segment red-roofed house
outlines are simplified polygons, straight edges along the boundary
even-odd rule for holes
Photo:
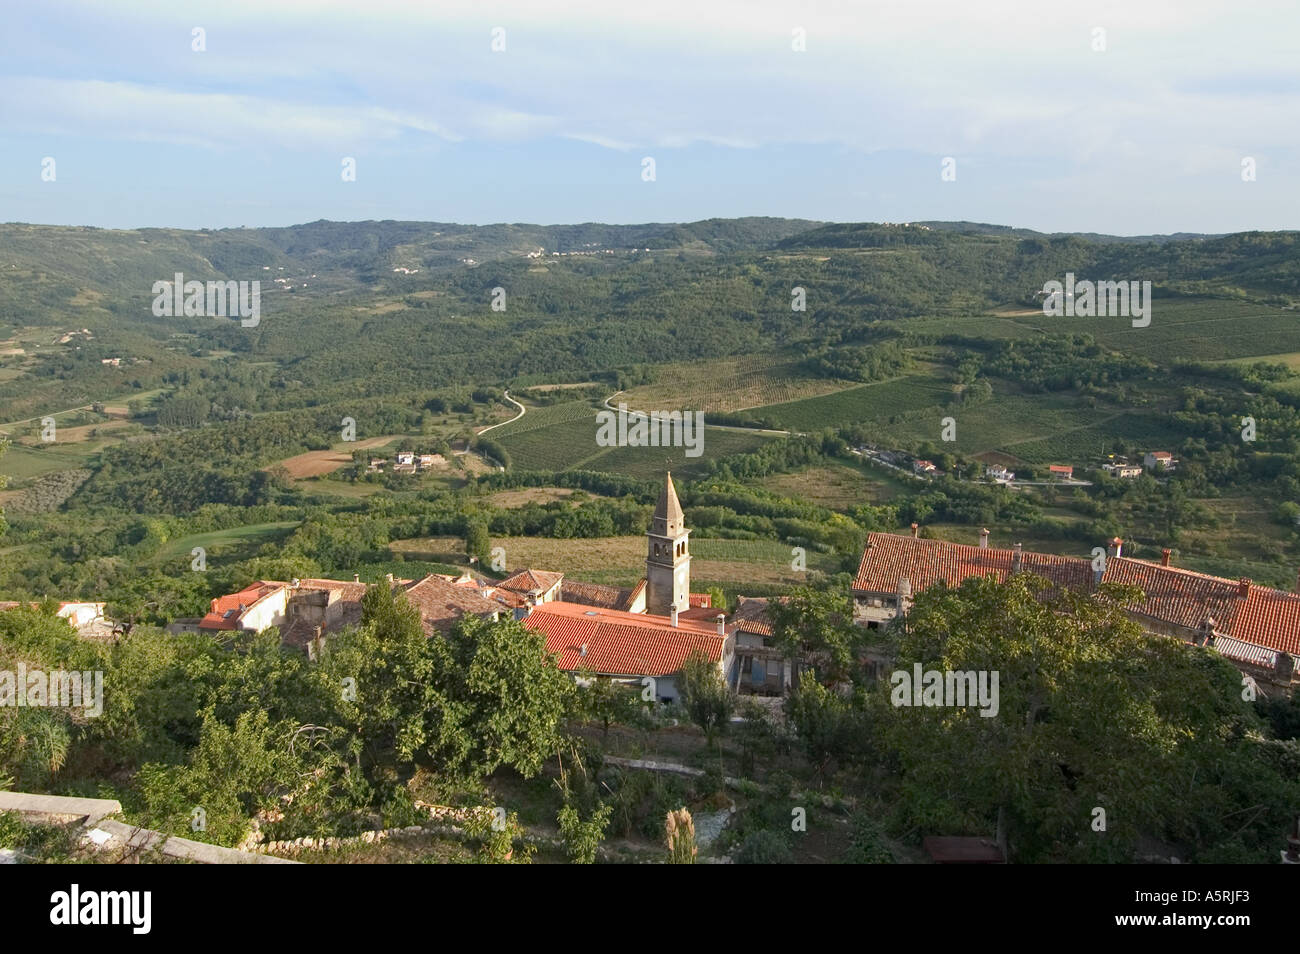
[[[1300,594],[1257,586],[1247,579],[1230,580],[1171,566],[1167,549],[1160,564],[1124,557],[1120,538],[1111,540],[1103,572],[1094,571],[1091,559],[1046,554],[988,547],[985,533],[979,547],[893,534],[871,533],[852,589],[857,623],[873,628],[883,627],[911,605],[911,595],[941,581],[955,587],[968,577],[991,575],[1001,583],[1014,573],[1027,572],[1043,576],[1057,586],[1089,592],[1100,582],[1139,587],[1145,595],[1124,609],[1149,632],[1212,648],[1256,680],[1290,687],[1295,676],[1295,656],[1300,655]]]
[[[765,598],[750,598],[738,596],[729,627],[736,640],[736,684],[738,692],[778,696],[791,688],[795,674],[795,662],[775,646],[773,629],[767,613],[769,601]]]
[[[287,583],[276,581],[258,581],[237,592],[211,601],[209,613],[198,622],[198,631],[213,634],[223,632],[258,632],[270,626],[278,626],[283,644],[314,654],[322,638],[362,620],[361,601],[369,586],[355,578],[352,582],[323,579],[300,579]],[[401,588],[419,610],[426,633],[444,631],[463,615],[470,614],[494,620],[510,610],[511,601],[492,598],[496,591],[467,576],[460,578],[430,575],[418,581],[396,580],[389,574],[385,585]]]
[[[213,599],[208,613],[200,620],[199,629],[204,632],[235,631],[246,631],[257,632],[270,626],[278,626],[284,623],[287,617],[287,584],[271,581],[258,581],[235,593]]]
[[[405,596],[419,609],[422,623],[426,634],[431,636],[448,630],[463,616],[472,615],[491,621],[499,620],[506,609],[505,604],[492,599],[480,592],[477,586],[466,586],[442,576],[431,574],[405,588]]]
[[[1073,469],[1072,465],[1049,465],[1049,473],[1052,478],[1057,479],[1064,479],[1068,480],[1073,478]]]
[[[697,649],[718,666],[719,673],[731,684],[735,640],[726,633],[724,624],[683,619],[678,615],[663,617],[556,601],[536,606],[524,621],[526,627],[545,635],[547,652],[555,655],[559,668],[572,674],[586,669],[599,676],[639,682],[646,677],[655,679],[655,692],[659,702],[671,702],[679,698],[676,675],[690,654]]]

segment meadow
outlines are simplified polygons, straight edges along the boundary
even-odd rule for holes
[[[643,535],[613,537],[565,539],[534,537],[493,537],[491,546],[504,548],[507,572],[528,568],[560,571],[572,579],[631,587],[644,575],[647,543]],[[807,574],[791,570],[791,548],[780,541],[691,538],[692,592],[701,592],[707,585],[723,585],[730,591],[748,584],[792,586],[807,582]],[[461,566],[465,564],[464,541],[455,537],[428,537],[391,542],[390,551],[408,561],[423,560]],[[834,559],[810,549],[807,553],[808,570],[832,570]]]

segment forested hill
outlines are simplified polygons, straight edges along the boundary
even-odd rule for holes
[[[283,228],[200,230],[154,229],[122,230],[13,224],[0,225],[0,326],[59,322],[79,308],[141,318],[153,283],[181,271],[189,279],[273,279],[283,274],[315,277],[318,293],[384,291],[400,273],[404,291],[415,281],[455,276],[493,263],[522,264],[530,254],[541,258],[606,259],[614,267],[626,264],[630,255],[651,255],[664,275],[665,255],[685,261],[701,257],[751,265],[772,276],[794,255],[828,251],[826,267],[802,270],[804,283],[833,275],[865,287],[879,281],[898,290],[879,289],[870,295],[885,317],[971,308],[973,290],[982,306],[1025,300],[1044,281],[1071,271],[1081,277],[1154,281],[1163,292],[1221,295],[1283,304],[1300,295],[1300,257],[1296,232],[1134,237],[1055,235],[977,223],[839,224],[757,217],[707,220],[686,224],[464,225],[430,222],[316,222]],[[599,299],[598,288],[576,292],[585,299]]]
[[[1009,291],[1041,288],[1043,280],[1073,272],[1080,278],[1151,281],[1166,293],[1222,295],[1285,304],[1300,297],[1300,232],[1251,232],[1209,237],[1124,239],[1067,234],[1047,235],[964,223],[908,224],[836,224],[803,231],[777,243],[782,250],[882,250],[898,252],[884,267],[901,281],[926,279],[931,269],[935,270],[934,280],[978,290],[982,300],[991,303],[1007,299]],[[931,304],[941,310],[946,302],[941,299]]]
[[[333,282],[373,282],[399,268],[444,271],[537,252],[626,252],[637,249],[725,252],[763,248],[820,223],[772,218],[710,219],[690,224],[609,225],[593,223],[549,226],[518,224],[475,226],[430,222],[365,221],[352,223],[321,221],[283,228],[199,230],[161,229],[122,230],[19,224],[0,224],[0,295],[7,312],[37,305],[55,307],[84,287],[111,297],[139,298],[140,290],[179,271],[196,280],[262,278],[262,269],[315,273]],[[3,317],[39,320],[38,312]]]

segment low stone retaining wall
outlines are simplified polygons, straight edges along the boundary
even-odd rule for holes
[[[83,828],[80,844],[96,851],[121,850],[141,853],[156,851],[168,857],[208,864],[241,864],[292,863],[283,859],[252,854],[233,849],[178,837],[128,824],[105,816],[121,813],[121,805],[117,800],[76,798],[25,793],[0,792],[0,812],[11,811],[20,814],[27,824],[76,824]]]

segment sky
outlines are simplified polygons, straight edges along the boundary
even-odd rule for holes
[[[0,17],[0,220],[114,228],[282,226],[317,220],[399,219],[473,223],[667,222],[758,215],[840,221],[968,220],[1052,231],[1142,234],[1300,228],[1300,8],[1294,0],[1080,2],[1076,0],[529,0],[219,0],[52,0],[6,6]]]

